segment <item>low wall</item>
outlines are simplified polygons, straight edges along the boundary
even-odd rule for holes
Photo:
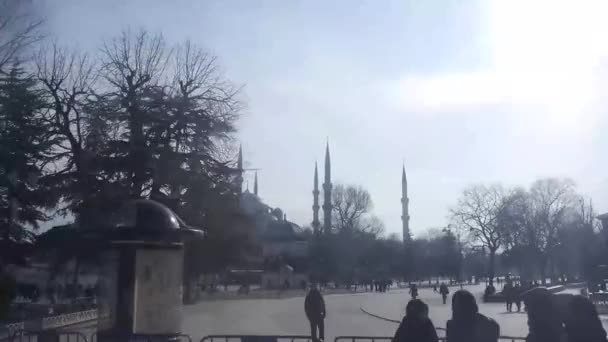
[[[555,285],[557,286],[552,286],[547,288],[551,293],[555,293],[563,291],[567,288],[566,285]]]
[[[608,314],[608,293],[591,293],[589,297],[595,306],[599,314]]]
[[[55,329],[86,322],[96,320],[98,316],[97,308],[89,310],[64,314],[26,321],[12,323],[4,325],[0,325],[0,341],[9,337],[22,330],[28,330],[37,331],[42,330]]]
[[[563,285],[568,289],[572,289],[583,288],[587,286],[587,283],[585,282],[579,282],[577,283],[570,283]]]
[[[41,330],[53,329],[84,322],[98,319],[98,312],[96,308],[91,310],[77,312],[54,316],[43,318],[41,321]]]
[[[498,293],[488,296],[483,296],[483,301],[486,303],[502,303],[506,302],[506,298],[502,292],[498,292]],[[563,291],[567,288],[570,288],[566,285],[558,285],[554,286],[547,287],[547,289],[552,293],[557,293]],[[576,287],[570,287],[573,288],[578,288]]]

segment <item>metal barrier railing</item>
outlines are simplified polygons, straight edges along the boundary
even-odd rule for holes
[[[6,341],[11,342],[88,342],[88,341],[85,335],[79,332],[69,331],[43,330],[41,331],[19,331],[12,335],[7,338]]]
[[[85,342],[164,342],[168,341],[183,342],[192,342],[192,338],[188,335],[184,334],[112,334],[104,333],[100,336],[96,333],[92,333],[89,340]]]
[[[312,340],[311,336],[307,335],[210,335],[202,338],[199,342],[300,342],[304,341],[308,342]]]
[[[334,342],[353,342],[368,341],[372,342],[387,341],[389,342],[393,340],[393,337],[379,336],[339,336],[335,338]]]
[[[518,337],[504,336],[500,336],[499,339],[499,341],[503,341],[506,342],[510,341],[511,342],[522,341],[526,341],[526,338],[524,337]]]
[[[334,342],[381,342],[379,341],[389,342],[393,340],[393,337],[381,336],[339,336],[335,338]],[[524,341],[527,339],[524,337],[500,336],[498,340],[501,342],[509,342]],[[440,342],[446,342],[447,338],[445,337],[439,337],[438,340]]]

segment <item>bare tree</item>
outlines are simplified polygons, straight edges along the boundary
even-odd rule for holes
[[[337,232],[346,231],[344,232],[362,230],[362,220],[365,216],[372,208],[373,204],[370,195],[368,191],[359,186],[346,186],[338,183],[332,191],[333,222],[334,228]]]
[[[165,119],[159,122],[156,133],[159,147],[162,151],[154,177],[151,193],[157,193],[165,185],[169,184],[171,196],[177,196],[183,187],[180,180],[167,172],[167,166],[172,161],[187,161],[192,169],[199,169],[212,177],[222,169],[226,171],[226,162],[231,161],[234,155],[225,151],[235,131],[235,122],[240,116],[243,105],[239,98],[240,90],[225,78],[221,71],[216,57],[186,41],[177,47],[169,63],[173,65],[173,80],[168,90],[170,100]]]
[[[150,180],[153,160],[146,146],[147,137],[152,133],[150,122],[160,119],[154,115],[159,115],[157,103],[149,104],[154,107],[151,111],[147,108],[149,97],[161,91],[158,87],[158,83],[165,77],[165,72],[171,52],[166,46],[163,36],[159,34],[152,35],[144,30],[134,33],[128,30],[122,32],[119,36],[105,43],[101,50],[102,58],[101,75],[108,85],[110,89],[108,96],[116,101],[116,114],[113,118],[121,133],[115,145],[121,148],[120,154],[126,154],[124,162],[125,167],[122,171],[129,180],[130,197],[138,198],[144,196],[146,183]]]
[[[86,55],[61,47],[55,43],[41,48],[36,57],[36,75],[47,104],[46,110],[43,116],[50,128],[49,134],[54,143],[53,151],[55,163],[55,168],[48,171],[54,174],[55,181],[64,185],[73,191],[62,194],[70,210],[77,210],[85,201],[92,191],[89,185],[90,176],[94,173],[91,169],[94,152],[90,149],[98,147],[85,143],[92,130],[91,120],[85,108],[89,98],[93,93],[92,89],[96,79],[96,67],[94,62]]]
[[[561,243],[559,237],[559,231],[565,224],[568,213],[572,208],[575,200],[574,181],[567,179],[546,178],[538,180],[533,183],[530,189],[530,203],[533,214],[531,218],[532,222],[531,226],[533,229],[528,230],[529,238],[529,242],[533,244],[538,250],[540,254],[540,268],[543,284],[546,280],[546,275],[547,267],[552,257],[554,251]]]
[[[451,215],[455,225],[466,232],[473,242],[479,243],[480,247],[487,248],[489,252],[489,258],[488,273],[490,284],[493,284],[495,261],[495,257],[497,250],[501,247],[504,235],[499,224],[499,215],[503,206],[505,197],[503,188],[499,185],[493,185],[489,186],[481,185],[477,185],[465,189],[458,202],[457,206],[451,210]]]
[[[503,240],[505,249],[513,249],[523,245],[527,244],[527,231],[533,229],[532,217],[533,213],[531,209],[529,192],[522,188],[516,188],[505,195],[504,201],[498,216],[498,223],[503,233]]]
[[[363,219],[360,225],[360,231],[370,234],[375,237],[382,235],[385,231],[385,226],[383,221],[378,217],[374,215],[369,216]]]
[[[38,20],[32,20],[32,18],[20,12],[18,1],[10,0],[0,0],[0,73],[4,72],[7,65],[13,63],[27,47],[41,39],[41,35],[39,34],[38,30],[42,22]]]

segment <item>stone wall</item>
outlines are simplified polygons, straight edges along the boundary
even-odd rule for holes
[[[0,340],[13,336],[15,333],[24,330],[29,330],[33,331],[55,329],[90,321],[97,320],[98,316],[97,309],[83,311],[47,317],[41,319],[12,323],[0,326]]]

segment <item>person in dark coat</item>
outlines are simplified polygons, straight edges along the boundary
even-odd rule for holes
[[[607,334],[603,327],[594,304],[587,298],[580,295],[575,295],[570,301],[568,305],[568,310],[565,321],[565,329],[567,338],[567,342],[607,342]]]
[[[428,306],[422,301],[418,299],[413,299],[408,302],[406,309],[406,315],[402,320],[393,338],[393,342],[437,342],[438,340],[437,334],[434,326],[432,322],[428,317]]]
[[[440,286],[439,291],[442,297],[443,303],[444,304],[446,304],[448,293],[449,295],[449,290],[448,286],[444,283],[443,282]]]
[[[528,342],[562,342],[565,338],[565,332],[562,326],[563,317],[554,299],[554,295],[547,289],[542,287],[538,287],[530,290],[522,295],[526,308],[528,319],[529,333],[525,340]]]
[[[518,284],[514,286],[513,291],[513,299],[515,303],[517,308],[517,312],[520,312],[521,308],[521,297],[522,289],[520,284]]]
[[[418,288],[416,284],[412,284],[411,283],[409,292],[412,298],[413,299],[417,299],[418,293]]]
[[[497,342],[500,334],[500,329],[498,324],[493,320],[479,313],[475,298],[468,290],[457,290],[452,297],[452,318],[447,322],[446,333],[446,342]]]
[[[320,341],[324,341],[324,320],[326,316],[326,310],[324,300],[322,295],[314,284],[308,293],[305,298],[305,303],[304,303],[306,315],[310,323],[311,331],[311,336],[314,342]]]
[[[514,301],[513,290],[513,286],[512,284],[509,280],[504,286],[502,291],[505,298],[506,304],[506,308],[507,312],[512,312],[512,306]]]

